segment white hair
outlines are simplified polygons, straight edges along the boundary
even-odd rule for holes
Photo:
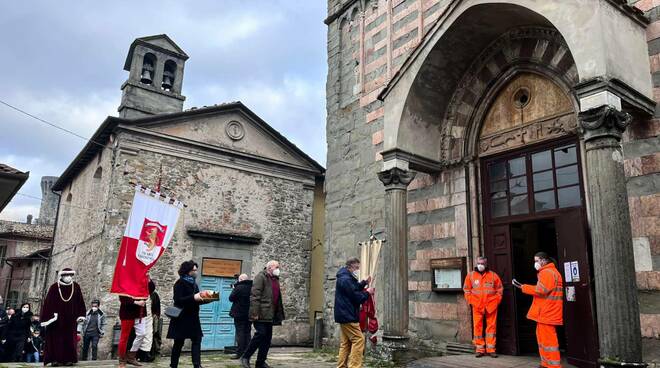
[[[246,274],[242,274],[238,277],[238,281],[243,281],[248,279],[248,275]]]
[[[274,266],[279,265],[279,262],[275,260],[269,260],[271,261],[267,262],[266,267],[268,269],[272,269]]]

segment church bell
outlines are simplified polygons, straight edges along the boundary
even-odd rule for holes
[[[173,76],[170,70],[165,70],[163,74],[163,77],[162,88],[166,90],[170,90],[172,88],[173,82]]]
[[[142,72],[141,78],[140,82],[146,84],[150,84],[152,83],[152,79],[151,72],[148,70],[144,69]]]

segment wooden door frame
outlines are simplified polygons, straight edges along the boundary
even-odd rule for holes
[[[475,207],[479,214],[479,218],[482,222],[479,228],[481,244],[480,253],[486,255],[493,254],[490,248],[491,228],[497,226],[511,226],[512,224],[545,220],[555,220],[563,214],[575,211],[581,211],[581,225],[584,230],[590,273],[593,279],[593,258],[590,231],[588,224],[588,205],[585,191],[587,178],[584,176],[582,156],[583,155],[582,142],[576,135],[571,134],[566,136],[529,145],[487,156],[481,157],[477,160],[475,173],[477,177],[475,185],[477,201]],[[511,158],[524,157],[533,153],[562,146],[567,144],[575,144],[576,150],[576,161],[578,169],[580,200],[580,206],[564,208],[558,208],[537,213],[532,213],[532,207],[530,203],[533,199],[533,189],[528,191],[528,199],[529,213],[522,215],[507,216],[495,219],[491,218],[491,203],[487,196],[490,192],[489,187],[488,164],[492,162]],[[528,188],[533,188],[533,171],[531,164],[527,162],[526,174]],[[518,325],[515,302],[513,319],[516,326],[516,335]],[[554,187],[556,193],[556,173],[553,173]],[[596,316],[594,314],[594,321],[596,329],[598,328]],[[596,314],[595,299],[593,313]],[[511,258],[512,273],[514,263]],[[519,349],[518,343],[515,350]],[[469,210],[475,210],[474,206]],[[512,245],[509,237],[510,246]]]

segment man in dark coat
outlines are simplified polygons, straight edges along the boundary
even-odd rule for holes
[[[250,341],[251,329],[251,323],[249,319],[250,295],[253,282],[249,280],[247,274],[241,274],[230,295],[228,300],[233,303],[229,314],[234,320],[236,333],[237,347],[236,354],[233,359],[239,359],[245,351]]]
[[[86,309],[80,286],[72,280],[75,273],[71,268],[64,268],[59,274],[59,280],[50,286],[41,311],[42,327],[46,327],[46,332],[43,365],[50,363],[54,365],[71,365],[77,362],[77,322],[84,320]]]
[[[255,363],[255,368],[267,368],[271,367],[266,363],[267,355],[271,344],[273,325],[280,325],[285,318],[283,304],[282,295],[279,281],[280,271],[279,261],[271,260],[267,264],[265,269],[258,274],[254,279],[251,291],[250,301],[249,318],[253,323],[256,331],[245,352],[241,358],[241,366],[244,368],[251,368],[249,361],[251,356],[258,350],[257,359]]]
[[[346,266],[341,268],[337,273],[336,278],[336,285],[334,311],[335,322],[340,324],[340,347],[338,361],[338,368],[357,368],[362,367],[363,355],[365,343],[365,339],[359,325],[359,315],[360,305],[367,301],[370,292],[373,293],[373,289],[365,290],[366,286],[370,283],[371,278],[358,282],[360,262],[357,258],[351,258],[346,262]]]

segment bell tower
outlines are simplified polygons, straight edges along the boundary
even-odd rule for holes
[[[128,80],[122,86],[122,96],[121,103],[118,109],[120,117],[129,119],[165,113],[172,113],[182,111],[185,98],[181,93],[185,62],[189,56],[165,34],[138,38],[131,44],[123,69],[129,72]]]

